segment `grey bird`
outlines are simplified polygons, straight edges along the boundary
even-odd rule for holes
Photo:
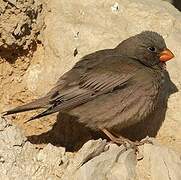
[[[76,120],[95,131],[103,131],[114,143],[124,142],[110,133],[130,126],[146,119],[149,114],[154,111],[160,101],[162,101],[165,97],[163,93],[167,91],[166,87],[166,75],[167,71],[165,67],[166,62],[174,57],[173,53],[168,49],[162,36],[155,32],[149,31],[144,31],[123,41],[116,47],[112,49],[108,49],[97,51],[91,54],[84,56],[80,61],[76,63],[72,69],[61,76],[54,88],[49,91],[46,96],[29,103],[4,112],[4,116],[17,113],[42,108],[46,110],[28,120],[29,121],[57,112],[67,112],[72,115],[78,117]]]

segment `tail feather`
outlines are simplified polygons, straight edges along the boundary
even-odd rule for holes
[[[9,110],[2,113],[3,116],[9,115],[22,112],[27,111],[38,109],[47,107],[48,105],[49,100],[48,99],[47,97],[42,97],[44,98],[41,98],[27,104],[20,106],[17,107]]]
[[[26,123],[31,121],[45,116],[56,112],[49,111],[51,110],[49,109],[46,110],[32,117],[28,120],[24,123]]]

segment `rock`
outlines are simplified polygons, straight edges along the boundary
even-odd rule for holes
[[[181,1],[179,0],[172,0],[173,5],[179,10],[181,11]]]
[[[8,122],[6,121],[2,118],[0,118],[0,131],[2,131],[8,126]]]
[[[57,147],[52,146],[54,145],[49,144],[41,150],[39,152],[37,155],[36,160],[39,161],[40,161],[46,164],[54,166],[57,165],[61,164],[62,157],[64,156],[65,152],[65,148]]]
[[[55,147],[49,144],[40,150],[36,149],[35,146],[28,142],[26,142],[26,138],[20,130],[20,129],[13,125],[7,125],[7,123],[4,119],[0,119],[1,125],[4,124],[4,129],[0,131],[0,170],[1,178],[10,179],[18,179],[23,180],[30,179],[34,179],[38,180],[52,178],[53,180],[62,175],[63,166],[62,166],[67,159],[65,153],[65,148],[59,147]]]
[[[27,49],[31,45],[33,41],[36,41],[38,35],[42,29],[44,24],[43,23],[42,10],[43,12],[43,5],[41,2],[35,1],[23,1],[9,0],[5,0],[7,1],[2,1],[0,5],[0,14],[1,12],[0,21],[0,30],[1,34],[0,39],[0,43],[1,55],[4,55],[4,57],[9,58],[5,56],[8,55],[4,53],[1,51],[6,51],[10,53],[10,50],[13,51],[20,49]]]
[[[105,151],[106,144],[106,140],[103,140],[103,142],[100,138],[99,140],[91,140],[84,144],[82,148],[83,149],[80,149],[74,158],[72,162],[67,168],[67,172],[64,176],[65,179],[67,175],[68,176],[70,177],[73,176],[73,175],[77,169],[78,169],[90,160]]]
[[[168,180],[180,180],[181,178],[181,170],[180,172],[181,166],[181,155],[177,153],[172,150],[162,146],[158,145],[153,146],[148,144],[145,144],[143,150],[143,156],[144,156],[143,160],[138,163],[140,163],[138,167],[140,167],[139,170],[137,170],[139,178],[142,179],[150,179],[157,180],[161,179]],[[141,163],[141,167],[140,165]]]
[[[3,128],[1,128],[0,135],[1,139],[0,137],[0,143],[4,146],[6,146],[6,148],[18,147],[19,145],[19,147],[23,146],[24,142],[25,144],[26,139],[21,130],[15,126],[13,126],[7,122],[6,121],[5,119],[1,118],[0,117],[1,126],[3,126]]]
[[[117,146],[116,144],[108,143],[104,140],[99,139],[97,140],[91,140],[84,144],[82,148],[78,152],[74,153],[65,152],[65,147],[57,147],[50,144],[47,145],[41,149],[36,148],[35,146],[26,140],[20,129],[13,125],[8,124],[4,119],[0,119],[1,124],[3,127],[0,132],[0,166],[1,178],[8,179],[22,180],[31,179],[38,180],[45,179],[56,180],[60,179],[65,180],[93,180],[91,179],[101,180],[105,179],[109,180],[130,179],[144,179],[148,177],[155,180],[166,179],[180,180],[181,176],[180,170],[181,166],[181,156],[172,150],[160,145],[153,139],[154,145],[146,144],[139,149],[144,158],[137,162],[137,157],[133,149],[126,150],[124,146]]]
[[[126,151],[123,145],[120,147],[114,144],[108,144],[110,145],[105,148],[105,141],[99,140],[95,141],[91,140],[92,141],[88,141],[76,155],[72,160],[67,168],[67,170],[63,176],[62,179],[67,180],[79,180],[77,179],[87,180],[98,179],[96,180],[103,179],[108,179],[112,180],[121,179],[134,179],[136,176],[136,170],[135,172],[136,164],[136,156],[133,150],[130,150]]]
[[[114,144],[108,144],[109,148],[105,150],[100,154],[92,158],[81,166],[77,162],[78,157],[82,157],[82,152],[84,152],[84,156],[86,156],[85,152],[87,152],[86,147],[90,147],[91,143],[96,143],[96,141],[90,141],[85,144],[82,148],[70,162],[62,178],[64,180],[76,180],[80,179],[85,180],[90,180],[94,179],[99,180],[108,179],[108,180],[131,179],[149,179],[158,180],[163,179],[167,180],[168,179],[179,180],[181,176],[180,170],[181,166],[181,156],[177,153],[172,150],[160,145],[153,139],[154,145],[149,144],[145,144],[145,145],[139,148],[143,158],[137,162],[138,155],[137,157],[135,153],[131,148],[126,151],[123,146],[120,147]]]
[[[166,1],[170,3],[173,3],[173,0],[164,0],[162,1]]]
[[[112,180],[125,179],[135,179],[136,175],[135,167],[136,163],[136,158],[135,154],[133,150],[129,150],[125,152],[124,151],[124,147],[121,148],[116,145],[111,145],[108,151],[93,159],[89,162],[84,165],[76,172],[75,177],[78,180],[79,178],[84,180],[99,179],[108,179]]]
[[[93,140],[89,141],[85,144],[84,144],[82,148],[78,153],[78,154],[75,158],[74,163],[77,169],[78,168],[80,167],[91,159],[97,156],[103,152],[104,152],[106,144],[106,140],[103,140],[103,142],[101,139],[94,141]]]

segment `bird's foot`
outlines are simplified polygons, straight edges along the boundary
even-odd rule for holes
[[[141,141],[135,141],[135,142],[130,140],[127,138],[121,136],[117,137],[112,134],[106,129],[102,129],[102,130],[106,136],[108,136],[111,141],[111,142],[115,143],[119,145],[123,145],[126,149],[131,148],[133,148],[135,151],[135,153],[138,153],[139,151],[138,147],[145,144],[146,143],[152,143],[149,139],[145,139]]]

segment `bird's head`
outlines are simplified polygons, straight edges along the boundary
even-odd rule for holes
[[[121,43],[114,49],[116,49],[122,54],[129,57],[139,61],[147,66],[154,66],[158,64],[164,67],[165,66],[165,62],[173,58],[174,56],[174,54],[168,49],[164,40],[162,36],[155,32],[149,31],[145,31],[141,33],[131,37],[125,40]]]

